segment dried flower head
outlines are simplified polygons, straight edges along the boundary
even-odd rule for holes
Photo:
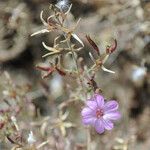
[[[83,124],[86,125],[93,125],[91,126],[95,127],[96,131],[101,134],[102,133],[103,133],[105,129],[107,130],[111,130],[113,127],[114,126],[112,121],[117,120],[119,119],[121,115],[117,109],[118,109],[118,103],[114,100],[109,101],[105,103],[104,101],[104,97],[102,95],[96,94],[95,94],[91,99],[86,102],[86,107],[84,108],[83,109],[81,113],[82,117]]]
[[[86,39],[87,39],[89,43],[97,53],[98,58],[95,59],[93,55],[91,55],[93,54],[89,52],[90,59],[91,59],[93,63],[94,61],[94,64],[91,68],[90,70],[95,70],[99,68],[100,68],[104,71],[110,73],[115,73],[115,72],[106,68],[105,67],[104,65],[108,58],[109,58],[110,54],[114,52],[116,50],[117,46],[117,41],[118,40],[114,39],[114,43],[111,45],[106,47],[106,51],[105,53],[101,55],[100,52],[100,51],[96,43],[92,40],[90,36],[86,35]]]

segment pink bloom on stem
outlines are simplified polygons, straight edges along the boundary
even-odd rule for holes
[[[99,94],[95,94],[91,99],[86,102],[86,106],[81,112],[82,117],[82,121],[84,125],[93,125],[91,126],[95,127],[96,131],[101,134],[102,133],[103,133],[105,129],[108,130],[109,130],[113,129],[114,125],[113,122],[114,120],[118,120],[121,116],[118,110],[118,104],[115,100],[111,100],[107,102],[104,102],[104,97]]]

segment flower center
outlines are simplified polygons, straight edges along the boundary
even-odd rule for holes
[[[96,113],[96,117],[99,118],[103,116],[104,114],[103,110],[101,109],[97,109]]]

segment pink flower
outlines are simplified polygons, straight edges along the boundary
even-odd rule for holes
[[[103,133],[105,129],[107,130],[111,130],[114,126],[113,122],[114,120],[118,120],[121,116],[118,110],[118,103],[114,100],[109,101],[105,103],[104,101],[104,97],[98,94],[95,94],[91,99],[86,102],[86,107],[84,108],[83,109],[81,113],[82,117],[82,121],[84,125],[93,125],[91,126],[95,127],[96,131],[101,134],[102,133]]]

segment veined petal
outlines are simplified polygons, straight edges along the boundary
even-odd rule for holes
[[[104,132],[104,125],[101,119],[97,119],[95,122],[95,127],[96,131],[100,134]]]
[[[90,116],[94,116],[94,114],[93,110],[87,107],[83,108],[83,110],[81,112],[82,117]]]
[[[120,112],[116,111],[111,111],[113,112],[109,112],[105,114],[104,114],[103,118],[106,120],[117,120],[121,118],[121,116]]]
[[[86,102],[87,106],[93,110],[96,110],[97,106],[97,105],[96,101],[92,100],[94,101],[90,100]]]
[[[95,117],[83,117],[82,119],[82,123],[85,125],[90,125],[94,126],[96,119]]]
[[[111,101],[109,101],[105,103],[104,108],[104,110],[107,114],[107,112],[117,110],[119,105],[117,104],[119,103],[114,100]]]
[[[95,94],[94,97],[96,101],[97,105],[99,108],[103,108],[104,104],[104,97],[98,94]]]
[[[104,128],[108,130],[110,130],[114,127],[113,123],[109,120],[107,120],[103,119]]]

